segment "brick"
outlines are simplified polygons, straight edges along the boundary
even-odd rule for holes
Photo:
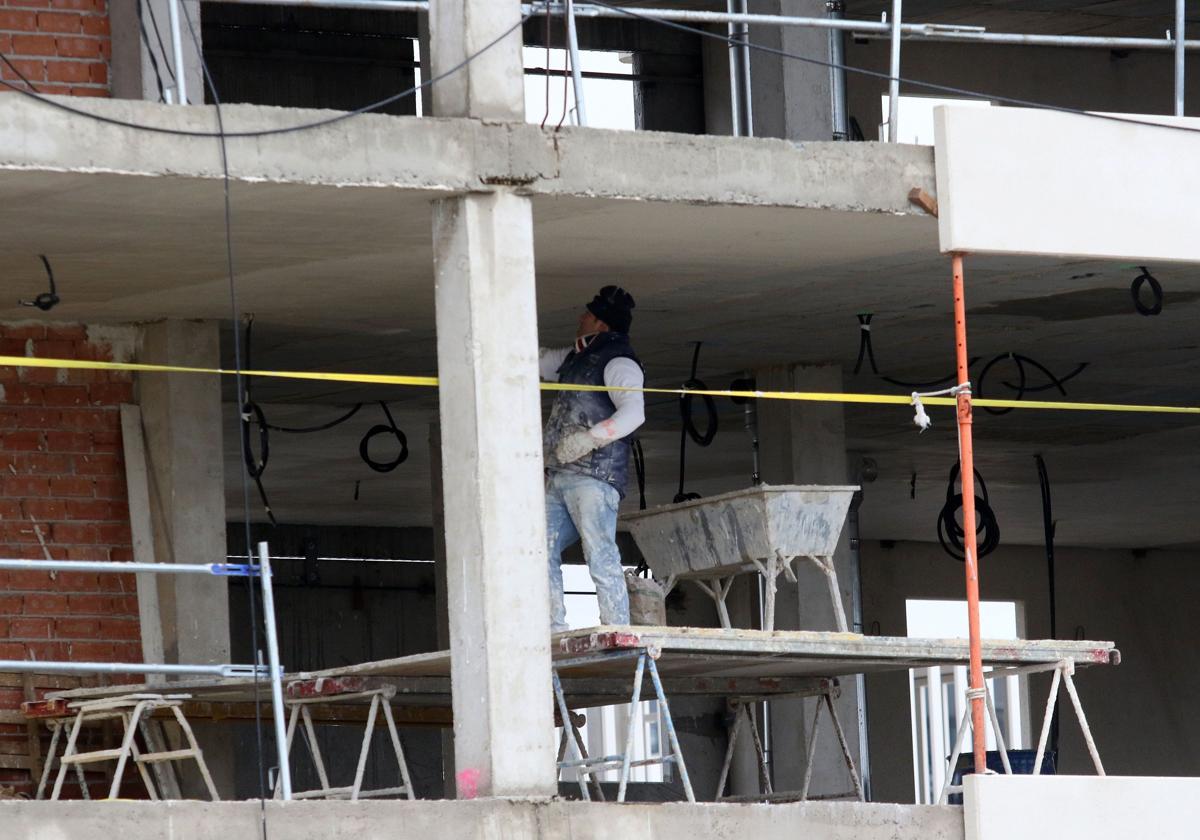
[[[81,369],[68,369],[61,372],[65,375],[65,384],[90,386],[97,383],[101,383],[107,381],[105,377],[104,371]]]
[[[44,388],[44,404],[48,406],[79,406],[88,404],[88,389],[80,386],[51,386]]]
[[[102,361],[112,361],[112,349],[109,344],[101,342],[95,342],[80,345],[76,350],[76,357],[81,360]]]
[[[16,31],[24,31],[31,32],[38,31],[37,16],[34,12],[22,10],[0,10],[0,29]]]
[[[24,596],[23,611],[25,615],[37,615],[35,616],[66,614],[69,610],[69,596],[61,593],[32,593]]]
[[[114,411],[108,411],[93,409],[65,409],[61,412],[57,426],[62,429],[78,431],[95,431],[119,426],[119,413]]]
[[[22,660],[26,658],[26,653],[24,644],[17,642],[5,641],[0,643],[0,658],[16,660]]]
[[[4,387],[3,402],[8,405],[44,405],[44,392],[42,387],[31,385],[13,385]]]
[[[111,548],[109,554],[109,559],[114,562],[130,562],[134,560],[133,550],[131,546],[121,546]]]
[[[92,497],[95,492],[95,484],[91,478],[82,476],[63,476],[50,479],[50,485],[49,489],[50,495],[57,497]]]
[[[53,542],[61,544],[90,544],[98,541],[98,529],[96,525],[76,523],[57,523],[52,526]]]
[[[47,339],[33,339],[32,356],[38,358],[69,359],[74,359],[78,342],[66,339]]]
[[[61,502],[63,513],[59,516],[53,518],[88,521],[99,521],[114,519],[114,502],[107,500],[98,500],[94,499],[78,500],[73,499]]]
[[[43,407],[33,406],[26,407],[22,406],[9,409],[14,415],[18,428],[41,430],[55,428],[61,420],[61,412],[56,409],[48,409]]]
[[[4,408],[0,410],[0,432],[12,430],[19,427],[20,420],[16,409]]]
[[[9,522],[7,523],[0,523],[0,533],[7,543],[33,543],[38,542],[35,532],[31,523],[25,522]],[[43,538],[45,534],[43,530]]]
[[[66,377],[66,371],[53,368],[27,367],[17,367],[18,378],[21,383],[36,385],[50,385],[63,384]]]
[[[136,593],[136,580],[133,575],[113,574],[99,575],[99,583],[101,591],[125,594],[130,593]]]
[[[88,64],[89,79],[93,84],[107,85],[108,81],[108,65],[102,61]]]
[[[40,451],[44,444],[42,433],[37,431],[29,430],[18,430],[3,434],[3,449],[9,451],[32,452]]]
[[[92,454],[72,455],[74,471],[78,475],[99,475],[110,476],[120,474],[122,470],[122,461],[119,455],[106,453]]]
[[[23,597],[19,595],[7,594],[0,594],[0,615],[16,615],[21,612],[23,605]]]
[[[0,520],[19,519],[25,517],[20,500],[4,498],[0,500]]]
[[[89,453],[93,450],[92,434],[85,432],[79,432],[48,430],[46,434],[46,445],[48,451],[56,453]]]
[[[82,30],[84,34],[99,36],[108,36],[110,33],[110,22],[109,18],[106,14],[105,16],[85,16],[82,20]]]
[[[117,612],[116,603],[116,596],[96,594],[74,594],[68,596],[69,606],[69,612],[73,615],[93,615],[112,614]]]
[[[129,523],[126,522],[122,523],[102,523],[94,527],[97,529],[98,535],[97,541],[103,544],[126,544],[131,543],[132,539],[131,530]]]
[[[12,52],[12,34],[0,33],[0,53],[9,54]]]
[[[5,338],[14,340],[41,339],[46,337],[46,326],[37,324],[25,324],[20,326],[14,325],[5,326],[2,333]],[[5,25],[3,16],[5,12],[0,12],[0,28],[9,29],[19,29],[22,27]]]
[[[46,498],[48,499],[35,499],[25,500],[22,504],[24,515],[31,517],[40,522],[44,522],[68,518],[69,504],[63,500]]]
[[[127,490],[124,478],[107,477],[101,476],[94,479],[94,497],[102,499],[118,499],[122,500],[126,498]]]
[[[99,634],[100,638],[115,640],[140,640],[140,621],[133,619],[101,619]]]
[[[22,453],[14,456],[14,467],[19,473],[28,474],[63,475],[71,473],[73,460],[76,456],[54,453],[38,452],[36,453]]]
[[[71,61],[52,61],[47,63],[46,72],[47,81],[69,84],[87,83],[91,81],[89,64],[83,62]]]
[[[95,385],[90,390],[90,400],[92,404],[107,405],[119,405],[123,403],[129,403],[133,401],[133,390],[132,383],[109,383]]]
[[[18,56],[54,56],[58,53],[54,37],[45,35],[13,35],[12,40],[11,54]]]
[[[22,78],[34,82],[44,81],[46,77],[46,65],[45,61],[34,59],[12,59],[10,68],[9,64],[0,65],[0,77],[9,80],[16,80]]]
[[[9,626],[9,621],[6,619],[0,618],[0,638],[7,638],[9,634],[8,630]],[[3,706],[3,699],[0,695],[0,706]]]
[[[82,17],[79,13],[61,12],[41,12],[36,15],[37,29],[42,32],[63,33],[80,33],[82,29]]]
[[[93,572],[70,572],[60,571],[57,575],[57,590],[70,593],[78,593],[97,592],[101,591],[98,574]]]
[[[94,545],[80,545],[78,546],[71,546],[66,549],[67,559],[78,561],[104,561],[108,559],[107,555],[108,553],[105,547]]]
[[[23,643],[28,654],[27,658],[32,658],[44,661],[60,661],[68,658],[69,650],[67,643],[59,641],[28,641]]]
[[[47,618],[30,618],[22,617],[9,620],[9,637],[13,639],[49,639],[51,635],[51,620]]]
[[[70,642],[70,655],[72,659],[77,660],[109,662],[117,661],[116,650],[113,643],[88,641],[89,642]]]
[[[55,583],[50,576],[49,572],[29,569],[21,569],[17,570],[9,570],[9,589],[16,591],[41,591],[52,587]]]
[[[57,638],[88,638],[96,634],[101,624],[100,620],[96,618],[72,618],[59,618],[54,621],[54,632]]]
[[[59,325],[49,325],[45,327],[45,338],[52,340],[63,340],[75,342],[87,341],[87,327],[81,324],[61,324]],[[59,39],[60,44],[63,40],[72,40],[70,39]]]
[[[50,0],[50,7],[55,9],[74,10],[83,12],[103,10],[104,6],[103,2],[97,2],[97,0]]]
[[[73,85],[71,89],[71,96],[89,96],[106,100],[113,94],[106,88],[82,88],[78,85]],[[41,89],[46,91],[46,88]]]
[[[47,477],[31,476],[17,476],[7,475],[0,478],[0,490],[5,496],[18,498],[35,497],[44,497],[50,495],[51,481]]]

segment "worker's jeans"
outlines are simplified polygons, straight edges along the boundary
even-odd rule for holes
[[[615,540],[619,493],[610,485],[593,477],[552,470],[546,484],[547,532],[552,633],[569,629],[566,621],[561,556],[563,550],[581,539],[585,559],[597,590],[600,620],[604,625],[623,625],[629,623],[628,595],[619,552]]]

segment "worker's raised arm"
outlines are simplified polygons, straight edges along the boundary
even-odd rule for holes
[[[628,436],[645,422],[644,395],[639,391],[614,390],[607,393],[616,409],[612,416],[592,427],[589,432],[604,444]],[[604,368],[604,383],[606,387],[641,389],[644,385],[644,374],[639,364],[629,358],[616,358],[609,362]]]
[[[539,348],[539,371],[541,379],[547,381],[558,381],[558,371],[570,351],[569,347],[563,348]]]

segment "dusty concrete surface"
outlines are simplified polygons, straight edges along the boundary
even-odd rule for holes
[[[676,840],[687,837],[746,838],[773,840],[960,840],[964,837],[962,809],[950,806],[909,806],[836,802],[773,805],[605,804],[557,801],[481,800],[469,802],[442,801],[388,802],[268,802],[263,813],[257,801],[230,803],[176,802],[168,803],[0,802],[0,823],[8,840],[65,840],[69,838],[119,837],[123,840],[258,840],[264,814],[268,836],[293,840],[367,840],[400,836],[476,840],[510,838],[525,840]]]
[[[240,181],[344,186],[368,186],[451,192],[485,189],[496,183],[512,184],[533,195],[589,196],[687,202],[853,210],[924,215],[906,200],[912,186],[934,193],[933,155],[931,148],[869,143],[794,143],[776,140],[566,128],[558,133],[519,123],[487,123],[475,120],[381,116],[369,114],[303,132],[228,140],[231,176]],[[183,137],[100,123],[23,97],[6,97],[0,104],[0,169],[109,173],[213,179],[221,176],[218,142],[212,137]],[[216,126],[215,110],[208,107],[169,107],[147,102],[69,100],[69,106],[115,120],[179,131],[212,132]],[[225,129],[232,133],[286,128],[334,117],[338,112],[242,105],[224,107]]]

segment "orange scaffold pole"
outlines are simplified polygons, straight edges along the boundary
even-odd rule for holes
[[[963,255],[955,253],[952,257],[956,355],[958,388],[956,396],[959,437],[960,475],[962,499],[966,587],[967,593],[969,641],[969,698],[973,737],[974,767],[977,774],[986,770],[986,734],[979,601],[979,588],[973,455],[971,386],[969,380],[964,292]]]

